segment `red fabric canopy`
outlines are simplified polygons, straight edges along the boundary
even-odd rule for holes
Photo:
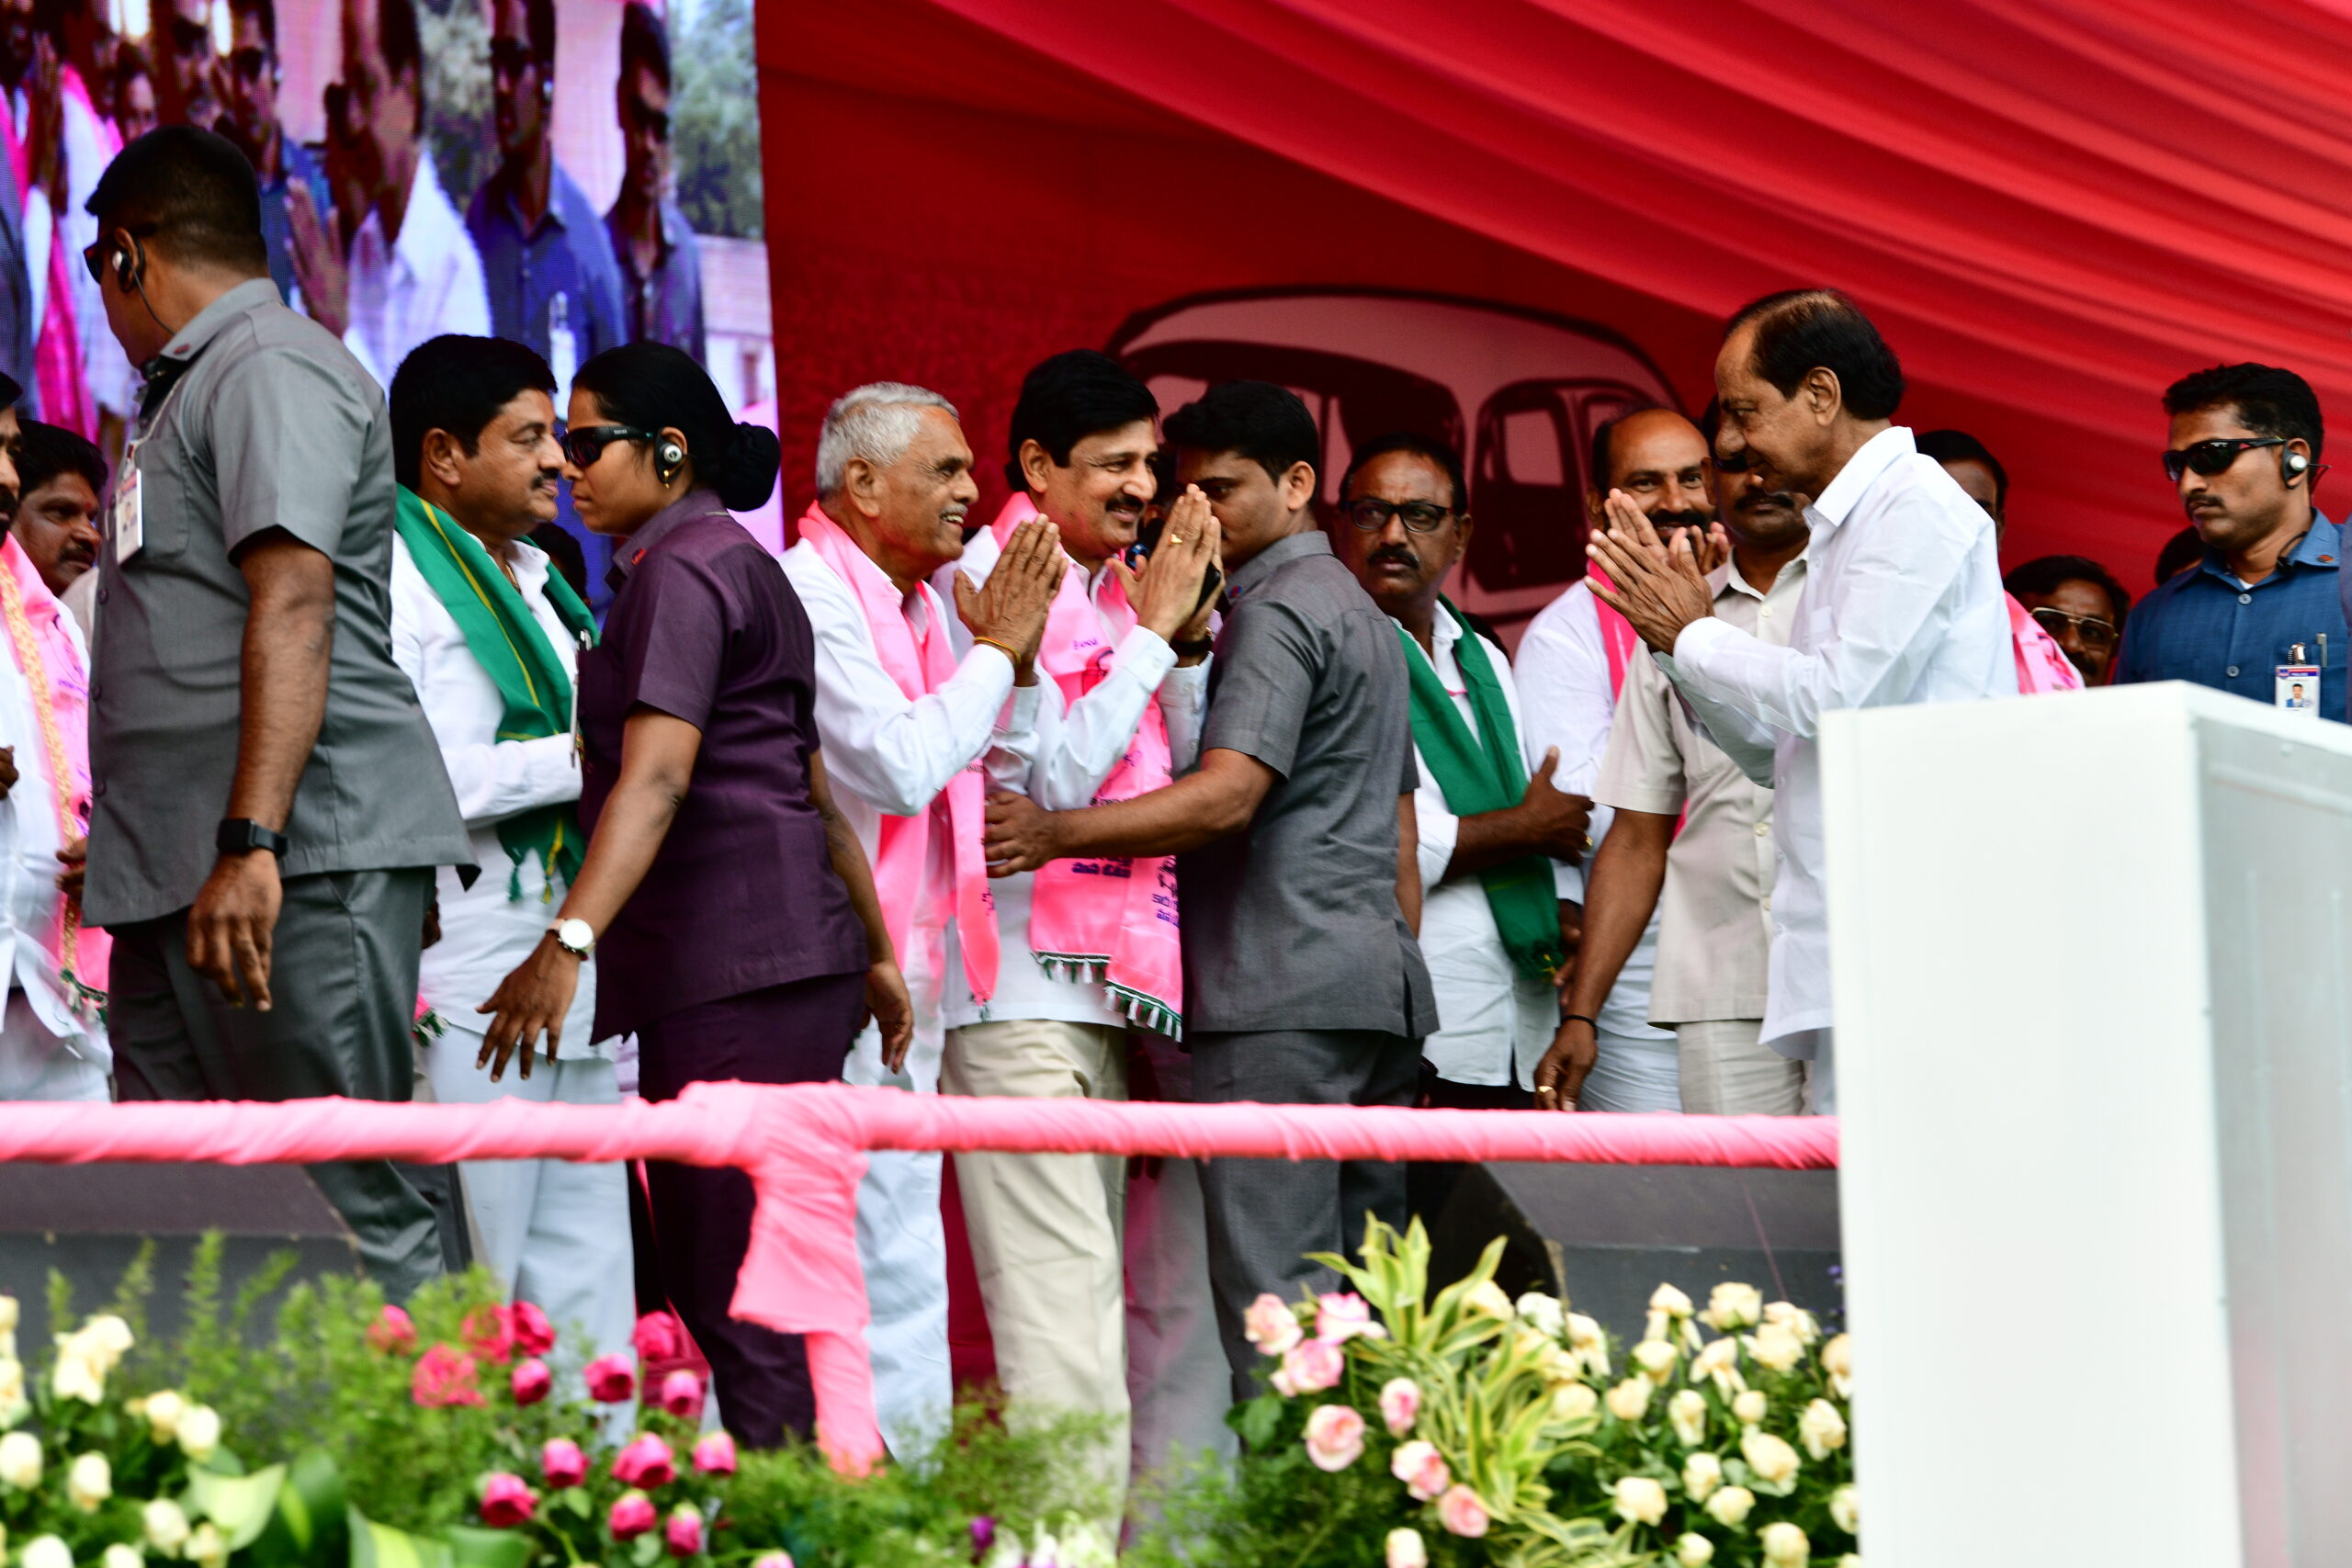
[[[763,6],[762,52],[775,239],[876,256],[892,251],[854,211],[898,180],[897,220],[928,227],[922,288],[890,279],[889,310],[938,309],[926,339],[972,346],[995,378],[1071,341],[1092,341],[1193,267],[1198,287],[1339,280],[1439,286],[1603,321],[1651,353],[1691,408],[1707,395],[1715,322],[1749,297],[1792,284],[1831,283],[1856,295],[1902,355],[1915,389],[1904,418],[1973,429],[2013,469],[2011,560],[2058,548],[2100,556],[2142,591],[2150,557],[2182,520],[2159,468],[2162,387],[2195,367],[2254,357],[2302,371],[2330,410],[2352,406],[2352,139],[2338,128],[2352,9],[2268,0],[2216,9],[2172,0],[1949,0],[1897,6],[1827,0],[884,0],[854,7]],[[892,271],[803,263],[778,265],[778,343],[819,351],[783,378],[809,384],[787,422],[822,412],[813,389],[858,378],[878,306],[842,299]],[[980,403],[976,446],[1012,391],[915,347],[906,374],[955,382]],[[999,265],[1028,284],[1011,297],[976,282]],[[995,314],[994,327],[944,321],[957,310]],[[947,181],[926,208],[922,170]]]

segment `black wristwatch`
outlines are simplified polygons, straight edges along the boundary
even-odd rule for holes
[[[270,829],[253,820],[244,818],[231,818],[220,821],[216,832],[216,851],[222,855],[241,854],[255,851],[266,851],[282,860],[290,843],[283,833]]]
[[[1204,637],[1198,639],[1172,640],[1170,645],[1172,650],[1181,658],[1204,658],[1212,652],[1214,646],[1214,638]]]

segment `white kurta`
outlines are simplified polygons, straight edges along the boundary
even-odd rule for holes
[[[514,863],[498,839],[497,822],[525,810],[578,800],[582,778],[569,733],[530,740],[499,739],[504,701],[454,619],[415,565],[405,540],[394,535],[390,625],[394,657],[418,693],[468,826],[479,874],[468,890],[449,866],[436,872],[442,940],[421,954],[420,994],[447,1025],[447,1036],[419,1050],[435,1099],[444,1103],[483,1103],[507,1096],[539,1103],[618,1104],[610,1042],[592,1043],[596,970],[593,957],[581,964],[579,987],[560,1032],[557,1063],[539,1062],[526,1080],[512,1066],[497,1085],[476,1065],[487,1018],[474,1010],[538,943],[560,902],[562,888],[536,854]],[[462,1182],[482,1262],[512,1298],[537,1303],[559,1326],[585,1336],[592,1356],[628,1349],[634,1323],[634,1276],[625,1166],[548,1160],[461,1162]],[[516,586],[568,675],[576,680],[578,649],[547,595],[549,558],[526,541],[514,546]]]
[[[1439,1029],[1423,1041],[1422,1055],[1446,1081],[1470,1085],[1533,1087],[1533,1069],[1559,1026],[1557,993],[1550,980],[1520,975],[1506,950],[1483,881],[1476,873],[1446,880],[1461,825],[1417,745],[1420,781],[1413,800],[1419,829],[1419,863],[1424,892],[1419,942],[1437,998]],[[1434,618],[1429,662],[1474,738],[1479,738],[1477,720],[1455,652],[1462,637],[1476,635],[1440,607]],[[1497,644],[1480,639],[1510,710],[1514,743],[1525,748],[1523,721],[1509,660]],[[1523,761],[1531,770],[1541,761],[1541,750]],[[1424,657],[1415,642],[1410,656]]]
[[[1917,454],[1909,429],[1894,425],[1861,446],[1805,513],[1811,527],[1808,576],[1788,646],[1774,646],[1713,616],[1686,626],[1663,667],[1717,742],[1757,782],[1775,788],[1776,883],[1764,1041],[1792,1055],[1809,1055],[1832,1024],[1825,897],[1821,782],[1817,739],[1822,715],[1840,709],[2016,695],[2016,671],[1993,521],[1937,463]]]
[[[18,777],[0,807],[0,972],[7,976],[5,1016],[0,1016],[0,1100],[106,1100],[112,1058],[104,1027],[74,1012],[56,962],[42,940],[52,926],[62,895],[56,886],[60,837],[51,778],[30,688],[10,648],[0,646],[0,744],[13,748]],[[68,616],[63,621],[86,671],[86,652],[78,631]]]
[[[943,790],[958,773],[998,749],[1015,758],[1033,753],[1039,687],[1014,688],[1012,662],[994,647],[971,646],[941,690],[910,700],[884,668],[856,593],[813,547],[803,542],[786,553],[783,565],[810,620],[817,655],[816,720],[831,795],[872,860],[877,852],[882,816],[921,817],[927,822],[929,874],[914,927],[946,930],[942,973],[931,972],[928,942],[911,942],[899,956],[914,1005],[915,1036],[904,1070],[893,1075],[882,1066],[878,1032],[869,1024],[854,1043],[843,1075],[850,1083],[936,1093],[944,1043],[942,996],[946,977],[962,972],[953,919],[952,853]],[[941,1157],[937,1152],[876,1151],[859,1190],[858,1231],[871,1314],[868,1335],[881,1430],[892,1451],[904,1461],[924,1453],[944,1429],[954,1398],[948,1358],[944,1238],[940,1213]],[[929,612],[919,594],[907,601],[906,613],[920,637]],[[949,606],[951,635],[961,633]]]
[[[380,384],[388,388],[401,361],[420,344],[446,333],[486,336],[492,329],[482,264],[460,217],[444,191],[430,154],[422,146],[397,239],[387,242],[380,214],[371,209],[356,231],[350,249],[345,343]]]

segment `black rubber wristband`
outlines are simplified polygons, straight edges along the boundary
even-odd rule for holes
[[[1591,1026],[1597,1033],[1598,1030],[1598,1019],[1585,1015],[1568,1013],[1563,1015],[1563,1022],[1582,1021]]]

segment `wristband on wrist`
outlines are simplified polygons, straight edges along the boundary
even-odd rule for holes
[[[1017,650],[1010,645],[997,638],[977,635],[973,639],[976,646],[986,646],[993,648],[1003,653],[1017,671],[1023,661]]]
[[[1193,658],[1205,657],[1213,650],[1214,638],[1204,637],[1199,639],[1179,640],[1170,640],[1170,647],[1181,658]]]
[[[1567,1013],[1563,1015],[1563,1022],[1584,1022],[1598,1032],[1598,1019],[1586,1015]]]

